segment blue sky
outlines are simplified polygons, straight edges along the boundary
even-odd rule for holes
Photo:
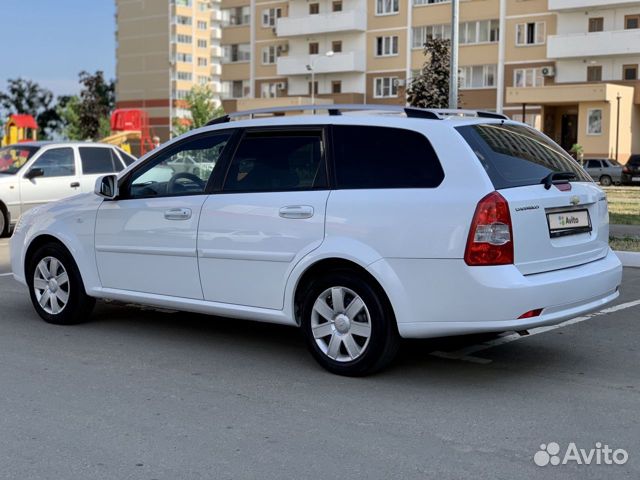
[[[79,89],[78,82],[78,73],[83,70],[91,72],[102,69],[108,79],[115,78],[115,0],[0,0],[0,90],[5,91],[7,79],[21,76],[37,81],[41,86],[51,89],[56,95],[77,93]]]

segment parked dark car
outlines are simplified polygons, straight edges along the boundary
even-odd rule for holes
[[[619,163],[614,160],[608,159],[586,159],[582,162],[584,168],[594,181],[598,182],[604,186],[609,186],[614,183],[617,184],[621,183],[621,180],[623,168]]]
[[[627,163],[623,166],[622,175],[622,183],[629,184],[640,184],[640,154],[632,154],[629,159]]]

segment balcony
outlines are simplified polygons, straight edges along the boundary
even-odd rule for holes
[[[640,51],[640,29],[585,33],[554,35],[548,37],[547,51],[547,57],[556,59],[588,57],[638,54]]]
[[[561,11],[580,10],[598,8],[611,8],[637,5],[637,0],[548,0],[548,7],[550,11]]]
[[[354,31],[366,31],[366,13],[359,10],[350,10],[352,11],[335,12],[326,14],[308,15],[301,17],[286,17],[278,19],[277,24],[277,36],[304,36],[327,33]]]
[[[277,61],[277,73],[279,76],[300,75],[309,75],[310,73],[306,66],[312,62],[316,74],[348,72],[365,72],[365,57],[364,52],[346,52],[344,53],[336,53],[330,57],[322,55],[312,55],[290,56],[279,57]]]

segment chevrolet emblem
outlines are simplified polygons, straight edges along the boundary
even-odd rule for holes
[[[570,200],[570,203],[575,206],[579,204],[580,202],[580,198],[577,196],[572,196]]]

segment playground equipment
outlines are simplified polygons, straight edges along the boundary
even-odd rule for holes
[[[38,126],[33,116],[26,114],[12,114],[9,118],[4,128],[4,133],[1,140],[1,146],[9,145],[22,142],[35,141],[37,138],[37,134]]]
[[[117,109],[112,113],[110,122],[112,135],[102,139],[101,142],[117,146],[131,154],[132,143],[139,145],[139,154],[140,156],[153,149],[154,147],[150,131],[148,115],[145,111],[137,109]]]

